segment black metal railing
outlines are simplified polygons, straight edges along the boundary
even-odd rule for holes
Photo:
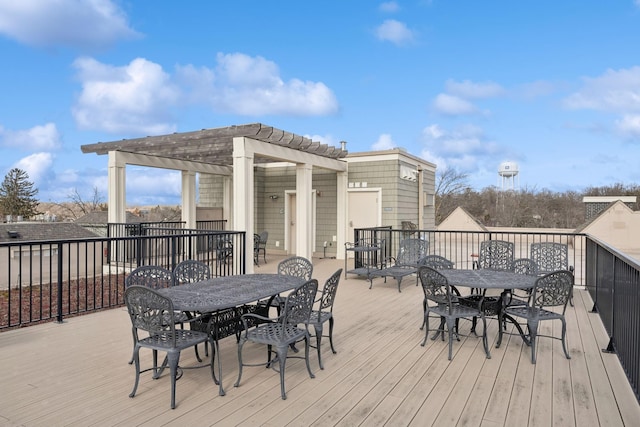
[[[617,355],[637,398],[640,400],[640,263],[593,237],[587,237],[586,252],[586,287],[594,302],[593,310],[599,314],[609,338],[609,343],[604,351],[613,352]]]
[[[0,330],[51,320],[63,321],[64,317],[123,305],[124,279],[127,273],[141,265],[158,265],[172,269],[181,261],[187,259],[198,259],[208,264],[216,277],[246,272],[246,241],[244,232],[211,231],[156,227],[142,235],[133,236],[4,243],[0,244]]]
[[[442,256],[454,262],[457,269],[472,269],[478,256],[480,242],[487,240],[504,240],[514,243],[514,258],[529,258],[531,243],[546,242],[566,243],[568,247],[568,268],[573,269],[577,285],[584,285],[585,257],[585,235],[577,233],[505,231],[489,231],[485,232],[405,229],[392,229],[384,227],[369,228],[355,229],[353,238],[354,242],[372,240],[384,241],[383,258],[395,257],[398,252],[401,240],[408,238],[418,238],[427,240],[429,244],[428,254],[434,254]]]

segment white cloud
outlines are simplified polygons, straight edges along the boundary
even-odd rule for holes
[[[51,167],[53,163],[53,156],[51,153],[42,152],[38,153],[35,153],[19,160],[14,166],[15,167],[26,171],[29,176],[29,180],[34,183],[36,188],[37,188],[39,184],[43,184],[50,172]]]
[[[129,167],[127,170],[127,186],[126,190],[127,194],[127,203],[144,204],[165,204],[172,200],[180,200],[181,190],[181,176],[180,172],[153,168]]]
[[[462,115],[475,114],[479,113],[478,108],[470,102],[457,96],[442,93],[437,95],[432,104],[433,108],[439,113],[449,115]]]
[[[252,57],[242,54],[218,54],[218,65],[212,69],[190,65],[178,66],[173,76],[164,71],[160,65],[143,58],[137,58],[124,66],[115,66],[101,63],[94,59],[86,57],[77,59],[74,63],[82,89],[72,111],[79,128],[119,133],[155,135],[174,132],[176,128],[171,112],[176,107],[194,105],[208,105],[218,113],[251,116],[271,115],[312,116],[333,114],[338,111],[338,103],[332,91],[323,83],[292,79],[286,82],[281,79],[277,65],[261,57]]]
[[[620,119],[616,121],[615,125],[617,131],[625,137],[631,139],[636,139],[640,140],[640,115],[636,114],[637,115],[625,115]]]
[[[392,149],[397,147],[397,144],[393,140],[390,134],[381,134],[376,142],[372,146],[372,150],[376,151],[383,150],[387,150]]]
[[[399,6],[397,2],[393,1],[389,1],[387,2],[380,3],[379,10],[386,13],[394,13],[398,11],[399,10]]]
[[[55,150],[61,147],[60,135],[54,123],[46,123],[48,124],[35,126],[29,129],[16,131],[6,130],[0,126],[0,140],[1,144],[8,147],[19,148],[26,150]]]
[[[506,91],[499,84],[492,82],[479,83],[466,80],[459,82],[452,80],[446,80],[445,87],[448,93],[457,96],[464,98],[491,98],[503,95]]]
[[[271,115],[312,116],[332,114],[338,112],[338,103],[334,94],[326,85],[320,82],[303,81],[299,79],[282,80],[277,64],[260,56],[254,57],[239,53],[229,54],[218,53],[215,69],[197,68],[191,65],[177,68],[177,80],[189,87],[189,102],[206,102],[219,112],[250,116]]]
[[[407,27],[404,23],[399,21],[390,19],[391,20],[385,20],[381,25],[377,27],[375,32],[378,39],[382,41],[389,41],[397,45],[401,45],[413,41],[415,37],[414,32]]]
[[[174,132],[176,126],[169,124],[171,117],[170,110],[179,99],[180,91],[171,81],[170,76],[162,70],[161,66],[142,58],[135,59],[125,66],[117,67],[103,64],[91,58],[80,58],[74,62],[82,87],[82,91],[73,109],[73,115],[80,129],[102,130],[114,133],[144,133],[150,135]]]
[[[316,141],[329,146],[332,146],[340,148],[340,141],[332,135],[328,134],[329,135],[311,135],[305,134],[303,136],[312,140],[312,141]]]
[[[136,38],[141,36],[129,26],[126,15],[113,0],[6,0],[0,2],[0,32],[25,44],[44,47],[62,46],[84,48],[100,48],[111,45],[118,40]]]
[[[583,87],[565,99],[564,103],[567,108],[574,109],[586,109],[606,111],[622,113],[640,112],[640,66],[636,66],[628,69],[614,70],[607,70],[603,75],[593,78],[587,77],[583,78]]]
[[[452,130],[446,130],[436,124],[423,128],[422,139],[424,146],[420,156],[435,163],[439,168],[452,167],[463,172],[475,172],[483,169],[484,165],[495,163],[495,159],[501,154],[502,150],[496,143],[487,139],[482,129],[473,125],[465,125]]]

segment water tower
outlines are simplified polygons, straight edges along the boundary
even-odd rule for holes
[[[501,179],[501,186],[502,190],[516,190],[519,186],[519,182],[515,182],[518,180],[518,167],[517,163],[509,161],[507,161],[500,163],[498,173]]]

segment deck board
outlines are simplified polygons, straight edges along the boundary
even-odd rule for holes
[[[6,368],[3,377],[3,397],[0,401],[0,425],[51,426],[185,426],[189,425],[290,426],[448,425],[493,427],[510,425],[527,426],[550,425],[575,426],[592,425],[613,426],[635,425],[640,417],[640,408],[615,354],[602,353],[609,339],[597,315],[589,311],[593,305],[587,292],[575,290],[575,307],[567,308],[569,360],[565,358],[559,341],[540,338],[536,366],[530,363],[530,350],[517,335],[505,335],[501,348],[495,348],[498,324],[494,318],[487,322],[492,359],[486,359],[480,337],[469,336],[453,343],[453,361],[447,361],[447,342],[428,340],[425,347],[419,346],[425,334],[419,328],[422,315],[422,292],[409,277],[400,294],[394,282],[377,278],[371,291],[367,279],[342,275],[335,308],[335,356],[331,351],[327,338],[323,339],[322,353],[325,370],[319,370],[315,349],[310,349],[314,379],[310,379],[303,360],[288,360],[286,372],[287,400],[280,399],[279,375],[273,370],[257,367],[245,367],[240,387],[234,387],[237,375],[237,348],[234,338],[223,339],[220,350],[226,396],[220,396],[207,368],[187,369],[177,385],[177,409],[169,409],[170,389],[168,375],[153,381],[149,373],[142,374],[136,398],[128,398],[134,379],[133,366],[126,364],[131,355],[130,323],[125,310],[120,308],[67,319],[63,324],[49,323],[0,333],[0,362]],[[314,274],[321,284],[338,268],[345,266],[342,260],[314,259]],[[246,345],[246,357],[256,361],[264,360],[265,349]],[[182,367],[198,366],[193,350],[185,350],[180,361]],[[269,263],[257,267],[258,272],[273,272],[278,258],[270,256]],[[542,329],[559,335],[559,326],[542,323]],[[150,354],[141,353],[144,366],[151,364]],[[461,323],[462,334],[468,332],[469,323]]]

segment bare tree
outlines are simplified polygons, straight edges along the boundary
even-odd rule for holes
[[[446,168],[436,172],[435,203],[435,213],[436,223],[438,223],[452,211],[456,207],[452,202],[455,196],[469,191],[470,187],[468,183],[468,175],[460,172],[452,168]]]
[[[103,211],[107,209],[107,205],[103,201],[103,199],[97,187],[93,187],[91,198],[88,200],[83,199],[77,188],[74,188],[72,193],[67,196],[69,202],[63,203],[55,203],[55,205],[66,211],[71,218],[76,219],[91,212],[99,211]]]

